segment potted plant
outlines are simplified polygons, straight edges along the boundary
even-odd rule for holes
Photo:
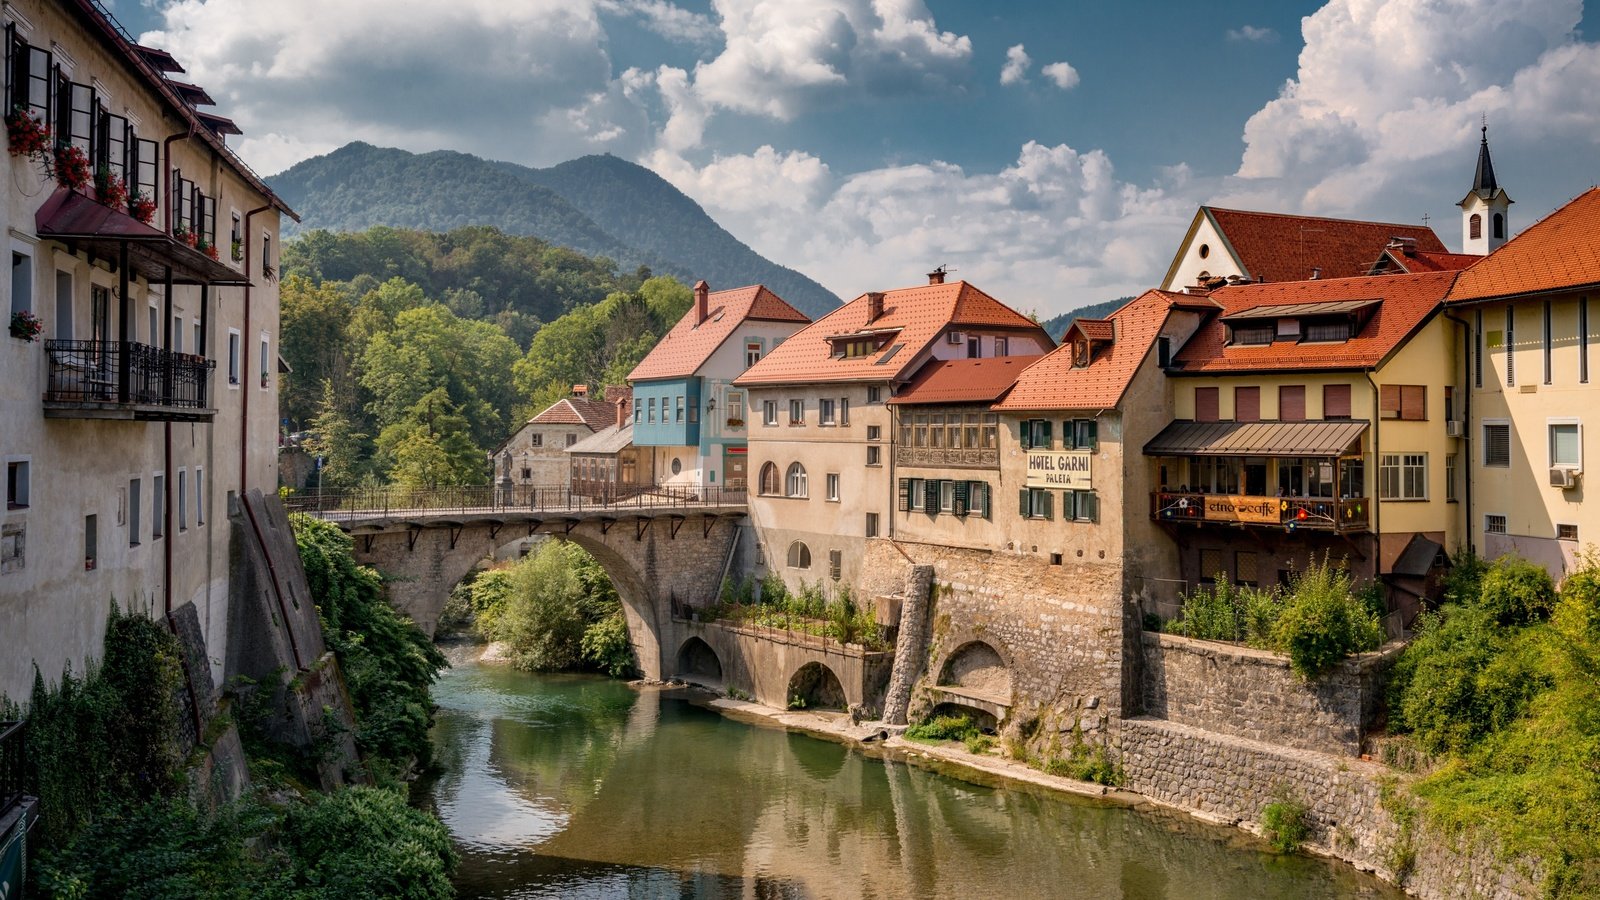
[[[94,180],[96,199],[101,203],[114,209],[122,207],[127,201],[128,193],[125,181],[114,173],[107,166],[101,166],[95,170]]]
[[[28,156],[43,159],[50,147],[50,134],[48,128],[27,110],[19,106],[5,117],[9,152],[14,156]]]
[[[193,246],[198,250],[214,260],[218,260],[218,252],[215,246],[203,236],[197,236]]]
[[[32,343],[42,332],[42,322],[39,317],[30,311],[23,310],[12,315],[9,328],[11,336]]]
[[[243,257],[243,245],[242,240],[238,238],[234,238],[231,242],[231,257],[234,262],[242,261]]]
[[[739,428],[744,426],[745,422],[742,418],[736,417],[729,417],[726,423],[729,428]]]
[[[155,201],[151,198],[135,190],[129,202],[129,213],[139,221],[147,225],[152,223],[157,209]]]
[[[91,177],[90,163],[86,154],[80,147],[70,143],[58,143],[55,149],[53,160],[54,176],[61,185],[73,190],[81,190],[89,184]]]

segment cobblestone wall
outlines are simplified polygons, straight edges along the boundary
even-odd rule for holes
[[[1298,677],[1282,655],[1227,644],[1148,632],[1144,634],[1143,711],[1153,717],[1292,748],[1353,756],[1360,755],[1363,737],[1381,711],[1385,676],[1403,647],[1397,644],[1377,653],[1361,654],[1310,683]]]

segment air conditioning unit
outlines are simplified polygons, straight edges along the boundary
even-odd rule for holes
[[[1576,488],[1579,474],[1578,470],[1565,467],[1557,467],[1549,469],[1549,480],[1551,485],[1566,490]]]
[[[966,341],[966,335],[961,332],[952,331],[948,333],[948,343],[952,345],[963,345]]]
[[[1464,433],[1464,423],[1459,420],[1447,420],[1445,424],[1447,436],[1453,438],[1461,438]]]

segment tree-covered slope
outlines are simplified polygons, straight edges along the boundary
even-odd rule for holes
[[[303,218],[298,230],[357,231],[378,225],[443,232],[469,225],[491,225],[509,234],[531,236],[593,256],[606,256],[628,271],[642,265],[690,282],[704,278],[717,289],[761,282],[801,309],[815,316],[836,307],[839,299],[809,277],[765,259],[718,225],[699,205],[646,168],[609,156],[589,156],[547,169],[533,169],[450,151],[416,154],[357,142],[298,164],[267,181]]]
[[[1059,315],[1043,322],[1042,325],[1052,338],[1059,342],[1063,334],[1072,321],[1079,318],[1104,318],[1128,302],[1132,297],[1123,297],[1081,307]]]

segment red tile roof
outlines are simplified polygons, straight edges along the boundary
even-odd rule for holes
[[[1147,356],[1168,316],[1169,309],[1175,305],[1190,306],[1201,300],[1189,295],[1152,290],[1135,298],[1111,314],[1109,322],[1115,323],[1116,341],[1103,349],[1097,349],[1088,367],[1073,367],[1072,344],[1066,343],[1030,366],[1019,376],[1014,387],[994,408],[1003,411],[1082,409],[1109,409],[1117,406],[1137,370]]]
[[[1531,226],[1460,275],[1448,299],[1453,303],[1582,288],[1600,284],[1600,188],[1590,188],[1545,218]]]
[[[1367,274],[1396,274],[1464,270],[1483,258],[1474,254],[1461,254],[1442,252],[1415,251],[1409,254],[1398,248],[1389,247],[1383,250]]]
[[[951,326],[1009,330],[1034,335],[1044,347],[1054,343],[1038,324],[963,280],[894,290],[882,294],[883,312],[876,320],[868,323],[869,295],[864,293],[787,339],[734,382],[741,385],[859,381],[904,381],[923,361],[921,353]],[[860,357],[835,358],[829,338],[857,333],[895,331],[879,351]]]
[[[529,420],[528,424],[553,425],[584,425],[594,431],[616,423],[615,406],[610,402],[576,398],[565,398],[556,402]]]
[[[1256,212],[1204,207],[1251,279],[1269,282],[1297,281],[1312,278],[1316,269],[1320,269],[1320,279],[1335,279],[1367,275],[1375,259],[1394,237],[1414,238],[1417,251],[1433,253],[1448,252],[1436,234],[1426,226]]]
[[[888,403],[899,405],[962,403],[991,403],[1004,395],[1025,368],[1043,357],[1034,355],[970,359],[930,360]]]
[[[1375,367],[1396,349],[1437,309],[1457,275],[1454,271],[1232,286],[1213,291],[1209,297],[1223,307],[1223,317],[1255,308],[1363,300],[1381,300],[1356,337],[1342,342],[1301,342],[1282,340],[1266,345],[1227,345],[1227,329],[1219,316],[1204,324],[1173,359],[1175,372],[1215,372],[1325,370]]]
[[[1073,321],[1067,333],[1069,335],[1074,328],[1087,339],[1097,342],[1108,342],[1114,339],[1114,327],[1111,319],[1085,319],[1081,318]]]
[[[807,324],[811,320],[761,284],[709,293],[706,322],[696,322],[697,310],[693,305],[628,376],[630,381],[691,377],[699,368],[744,321],[752,320]]]

